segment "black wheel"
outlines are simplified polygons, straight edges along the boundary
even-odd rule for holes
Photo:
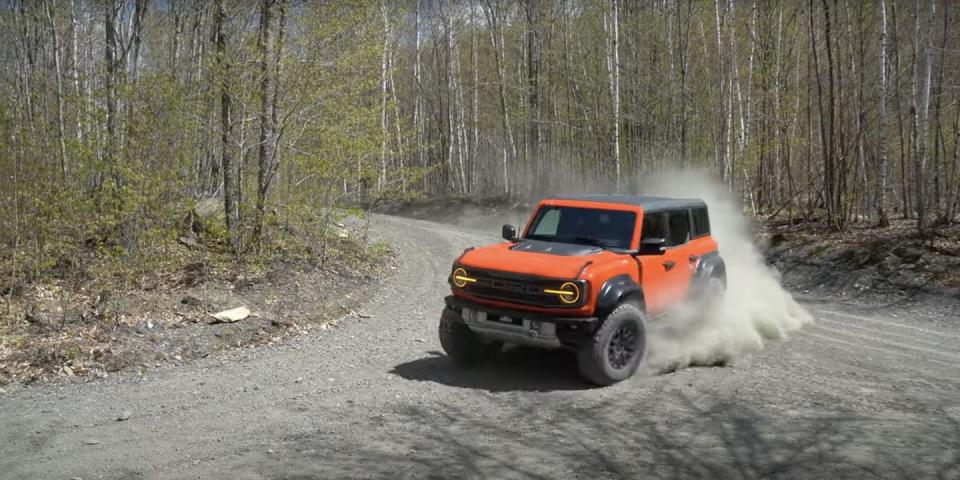
[[[606,386],[626,379],[632,376],[645,358],[646,350],[646,339],[643,312],[633,304],[626,303],[619,306],[607,316],[600,328],[596,331],[591,340],[581,345],[577,352],[578,365],[581,376],[586,380],[597,385]]]
[[[474,365],[485,359],[497,354],[502,348],[502,342],[486,342],[471,330],[463,321],[459,312],[448,307],[442,312],[439,328],[439,335],[441,346],[454,363],[461,366],[469,366]]]

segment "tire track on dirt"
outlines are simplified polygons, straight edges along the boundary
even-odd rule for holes
[[[940,356],[955,362],[960,362],[960,354],[954,353],[944,350],[928,348],[887,338],[882,338],[882,332],[876,332],[868,333],[862,332],[857,328],[852,329],[841,324],[820,322],[811,330],[824,330],[831,333],[850,337],[861,340],[865,340],[874,344],[887,347],[892,347],[896,351],[911,352],[917,355],[927,354]]]
[[[955,346],[954,341],[939,341],[924,337],[888,330],[882,330],[877,328],[849,322],[846,320],[842,320],[821,315],[817,318],[817,322],[821,325],[825,323],[847,329],[852,329],[870,335],[880,334],[885,336],[896,337],[898,341],[915,342],[934,349],[948,348],[942,351],[950,352],[949,348]]]
[[[845,318],[859,322],[874,324],[883,327],[909,330],[926,335],[933,336],[937,338],[944,338],[957,340],[957,344],[960,344],[960,334],[944,329],[940,330],[903,323],[898,321],[842,312],[835,310],[819,308],[810,308],[813,312],[819,315],[825,315]]]
[[[914,361],[921,357],[904,352],[898,351],[893,351],[877,346],[867,345],[862,342],[841,339],[834,336],[821,334],[814,331],[809,331],[797,338],[815,338],[819,340],[846,346],[853,348],[839,351],[851,355],[857,356],[857,349],[870,350],[870,351],[882,353],[885,357],[894,356],[904,359]],[[938,359],[923,358],[923,360],[943,366],[956,367],[957,363]],[[897,367],[900,369],[910,369],[919,372],[925,372],[921,365],[904,365]]]

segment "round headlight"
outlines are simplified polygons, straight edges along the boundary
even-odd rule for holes
[[[454,285],[460,288],[464,288],[468,282],[472,280],[469,276],[468,278],[466,271],[462,268],[458,268],[453,271],[452,278]]]
[[[578,285],[572,282],[565,282],[557,292],[561,301],[566,304],[573,304],[579,301],[581,293]]]

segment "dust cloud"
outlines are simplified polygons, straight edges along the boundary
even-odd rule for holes
[[[652,372],[664,372],[688,366],[705,366],[730,364],[762,349],[766,342],[783,339],[790,333],[813,321],[813,317],[781,286],[779,272],[766,265],[764,257],[754,242],[750,222],[741,212],[738,202],[717,182],[705,173],[697,171],[675,171],[644,179],[643,184],[653,186],[636,190],[648,194],[685,198],[701,198],[708,204],[712,234],[718,242],[720,253],[726,263],[728,287],[723,299],[706,307],[690,304],[682,305],[664,317],[648,323],[648,346],[647,369]]]

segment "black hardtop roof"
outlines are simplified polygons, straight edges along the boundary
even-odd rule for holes
[[[614,194],[582,194],[580,195],[571,195],[552,197],[549,199],[558,200],[566,200],[596,202],[600,203],[621,204],[638,206],[647,212],[702,207],[706,204],[701,200],[697,199],[680,199],[664,197]]]

